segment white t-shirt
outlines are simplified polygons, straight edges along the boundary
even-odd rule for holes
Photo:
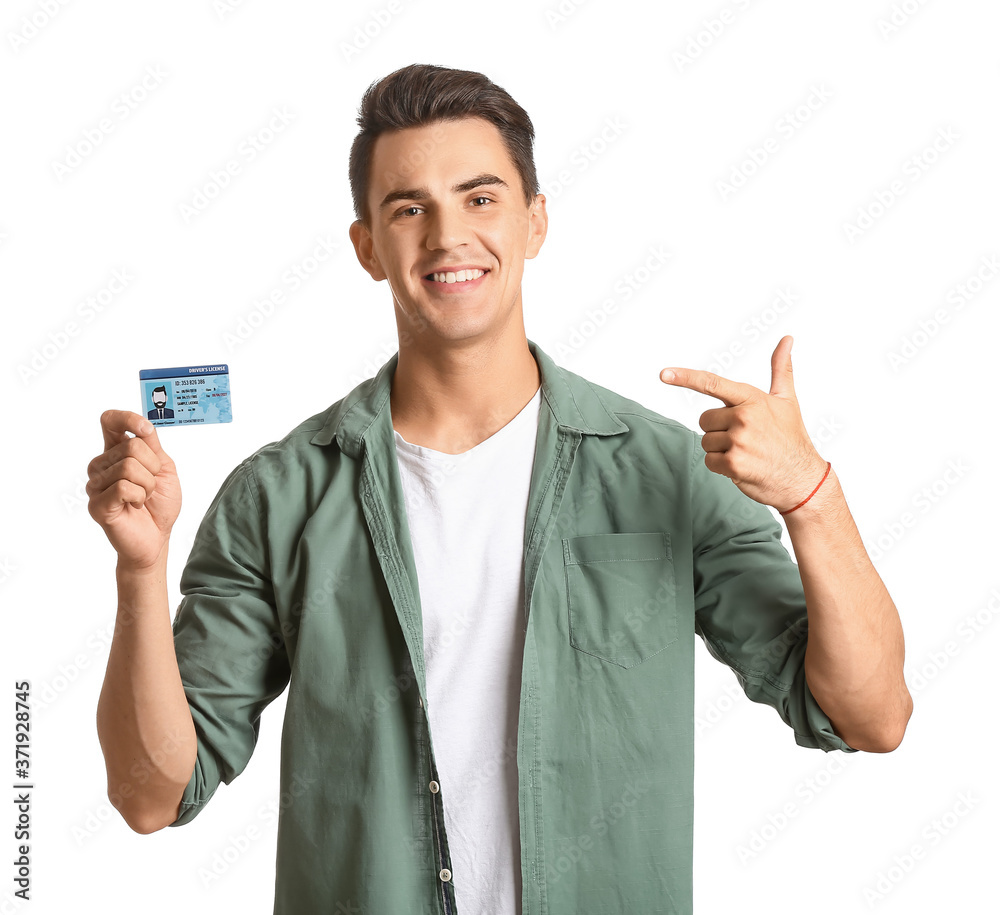
[[[540,387],[519,414],[492,436],[463,454],[451,455],[406,442],[398,432],[393,433],[415,560],[423,621],[428,713],[451,856],[457,909],[463,915],[521,912],[521,876],[518,803],[517,734],[524,637],[524,532],[541,397]]]

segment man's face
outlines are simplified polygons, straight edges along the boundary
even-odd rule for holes
[[[159,409],[165,405],[167,399],[165,391],[161,390],[157,390],[152,393],[152,400],[155,407]]]
[[[496,127],[482,118],[466,118],[384,133],[375,142],[371,166],[368,199],[372,223],[370,232],[358,221],[351,226],[351,237],[362,264],[375,280],[386,279],[393,295],[401,344],[433,349],[443,340],[453,341],[501,334],[513,317],[522,322],[520,288],[525,258],[535,257],[544,240],[547,224],[544,195],[539,194],[529,208],[525,201],[519,176]],[[457,273],[456,268],[471,268],[474,279],[449,283],[455,276],[432,277],[432,273]]]

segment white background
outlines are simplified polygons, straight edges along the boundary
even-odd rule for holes
[[[258,814],[277,794],[282,696],[264,713],[259,744],[247,769],[190,824],[141,837],[111,808],[94,720],[115,616],[114,553],[86,510],[86,465],[103,448],[98,417],[104,408],[139,409],[138,369],[222,361],[230,363],[234,423],[161,432],[177,464],[185,499],[170,549],[171,606],[195,528],[224,477],[242,458],[344,395],[397,350],[391,299],[358,265],[346,233],[353,218],[346,167],[360,96],[371,81],[413,61],[480,70],[513,94],[537,127],[536,161],[551,216],[548,240],[523,279],[526,332],[560,364],[697,429],[698,415],[720,402],[658,381],[664,365],[708,368],[767,390],[772,349],[790,332],[800,407],[821,454],[835,465],[860,531],[904,621],[907,677],[916,706],[903,743],[893,754],[828,754],[800,748],[773,710],[746,700],[731,673],[697,643],[696,912],[986,912],[996,862],[997,746],[991,667],[1000,640],[994,388],[999,279],[983,266],[999,254],[998,6],[992,2],[688,3],[590,2],[483,5],[435,0],[397,0],[376,29],[375,5],[284,2],[71,3],[58,7],[12,0],[0,13],[0,271],[4,320],[4,506],[0,548],[5,683],[32,681],[32,903],[11,902],[14,804],[6,804],[0,912],[60,913],[87,904],[108,912],[271,912],[276,832]],[[323,237],[339,247],[269,318],[242,325],[292,265],[302,264]],[[181,213],[229,158],[241,172],[193,218]],[[266,125],[277,107],[291,120],[251,162],[237,150]],[[117,269],[132,280],[85,324],[77,306],[106,286]],[[198,876],[253,826],[259,835],[209,887]],[[671,255],[628,299],[616,291],[657,246]],[[854,237],[845,229],[896,182],[906,190]],[[105,117],[114,127],[88,155],[70,156]],[[779,144],[758,167],[749,156],[770,137]],[[895,863],[917,844],[924,854],[906,871]],[[749,176],[730,194],[719,188],[742,168]],[[13,758],[13,695],[8,697],[8,753]],[[127,118],[115,99],[135,93]],[[587,322],[611,300],[601,327]],[[972,278],[976,295],[955,297]],[[775,308],[784,289],[795,304]]]

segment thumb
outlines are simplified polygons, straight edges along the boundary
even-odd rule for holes
[[[795,397],[791,356],[791,350],[794,338],[790,335],[786,335],[780,340],[771,357],[771,371],[772,375],[770,393],[774,395],[781,395]]]

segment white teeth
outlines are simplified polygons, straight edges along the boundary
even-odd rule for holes
[[[463,282],[477,279],[487,271],[477,269],[470,269],[455,272],[437,273],[432,274],[434,281],[444,283],[452,284],[458,282]]]

